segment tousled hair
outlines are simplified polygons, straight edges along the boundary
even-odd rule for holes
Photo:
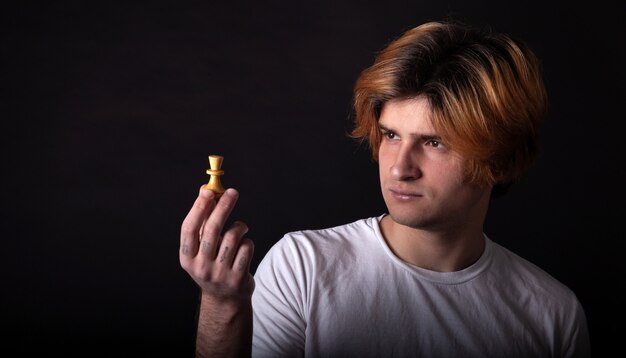
[[[467,160],[466,173],[468,179],[478,185],[493,185],[492,198],[504,194],[510,185],[517,181],[537,157],[539,149],[539,131],[546,111],[547,97],[537,57],[524,43],[513,39],[508,35],[453,22],[429,22],[409,30],[393,41],[377,55],[373,64],[362,72],[355,83],[353,101],[355,113],[355,126],[351,134],[355,138],[368,141],[376,161],[381,139],[378,121],[385,102],[423,96],[429,101],[432,112],[432,124],[447,146]]]

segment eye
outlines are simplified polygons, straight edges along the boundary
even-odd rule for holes
[[[436,139],[431,139],[426,142],[426,145],[430,146],[434,148],[441,148],[445,147],[441,142],[440,140]]]
[[[394,132],[386,130],[384,130],[383,129],[382,134],[385,139],[391,140],[395,140],[397,139],[397,135]]]

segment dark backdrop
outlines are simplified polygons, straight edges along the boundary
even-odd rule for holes
[[[226,2],[201,1],[91,2],[19,2],[3,7],[1,28],[2,204],[2,346],[24,353],[46,350],[71,355],[145,356],[169,350],[192,356],[198,290],[178,263],[179,228],[201,185],[207,181],[208,154],[225,155],[223,183],[240,189],[241,198],[232,216],[247,222],[256,245],[255,266],[271,245],[287,231],[337,225],[385,211],[379,192],[377,169],[366,148],[347,137],[351,127],[351,88],[360,71],[370,65],[376,52],[403,31],[422,22],[452,17],[507,32],[526,41],[542,59],[551,106],[542,137],[543,153],[538,163],[508,195],[493,204],[485,230],[493,239],[536,263],[575,291],[586,309],[595,353],[615,348],[623,332],[617,304],[623,279],[624,169],[622,135],[624,96],[624,6],[600,1],[558,4],[547,1],[428,1]]]

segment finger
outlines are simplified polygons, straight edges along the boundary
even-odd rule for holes
[[[250,271],[251,262],[254,251],[254,245],[253,241],[248,238],[242,238],[239,248],[235,257],[233,263],[232,269],[238,272],[245,273]]]
[[[236,254],[239,249],[241,238],[248,232],[248,228],[246,224],[240,221],[236,221],[224,234],[221,245],[220,245],[218,261],[220,265],[229,269],[232,267],[232,263],[234,258]]]
[[[192,257],[196,255],[198,251],[198,243],[200,231],[213,207],[215,204],[215,195],[212,191],[203,189],[201,188],[198,196],[192,207],[183,221],[181,228],[180,245],[180,251],[181,257]]]
[[[201,230],[200,236],[198,256],[203,258],[207,260],[214,261],[221,242],[221,234],[218,232],[219,228],[211,228],[206,221]]]
[[[238,193],[235,189],[229,188],[221,196],[205,223],[202,232],[202,238],[210,240],[215,245],[219,245],[221,234],[227,219],[233,209],[238,198]]]
[[[254,278],[250,272],[251,263],[254,250],[254,243],[248,238],[242,238],[237,254],[233,261],[233,265],[231,269],[232,275],[230,275],[229,280],[231,286],[243,288],[245,292],[252,294],[255,286]]]

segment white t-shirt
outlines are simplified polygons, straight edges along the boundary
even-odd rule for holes
[[[253,356],[258,357],[497,357],[568,357],[589,356],[589,340],[585,315],[582,307],[572,291],[538,267],[485,237],[486,247],[480,259],[471,266],[456,272],[436,272],[412,266],[395,256],[387,245],[379,229],[381,215],[332,228],[288,233],[272,247],[259,265],[255,274],[256,287],[252,299],[254,314]]]

